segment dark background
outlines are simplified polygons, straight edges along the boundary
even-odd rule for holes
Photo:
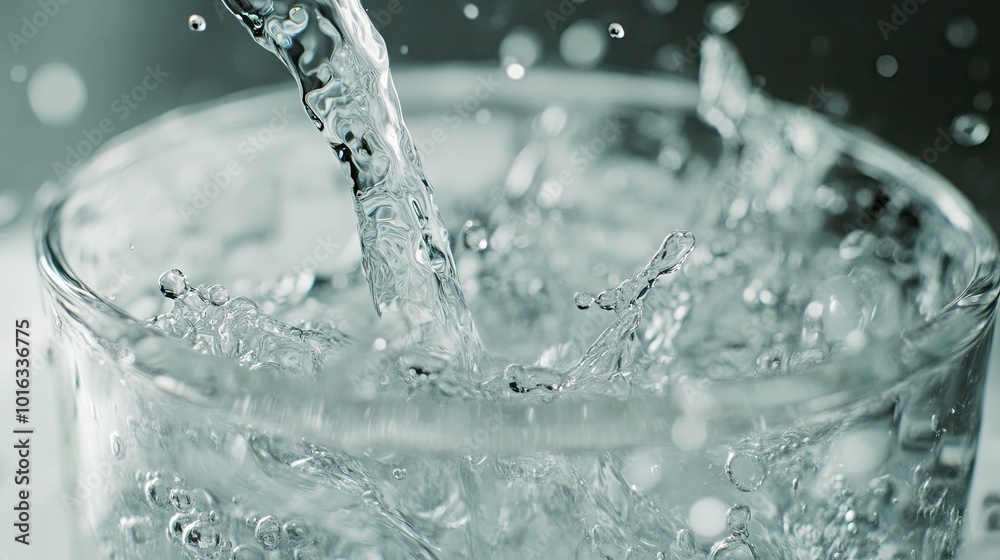
[[[65,161],[67,147],[77,144],[104,117],[113,117],[116,134],[180,105],[204,101],[255,85],[288,80],[285,69],[252,42],[236,21],[207,0],[19,0],[5,3],[4,40],[0,46],[0,169],[3,173],[0,195],[15,196],[29,209],[31,194],[44,182],[55,178],[52,161]],[[740,0],[747,8],[743,22],[730,34],[760,86],[772,96],[804,104],[813,85],[843,92],[850,104],[844,120],[870,130],[914,156],[933,146],[939,128],[946,129],[956,114],[972,110],[975,94],[984,91],[1000,98],[1000,3],[993,0]],[[604,67],[638,72],[667,72],[657,66],[655,53],[666,44],[684,47],[706,29],[704,14],[709,1],[678,0],[671,13],[659,14],[650,5],[671,6],[673,0],[541,0],[479,2],[480,16],[471,22],[462,15],[463,0],[396,0],[403,9],[381,28],[395,65],[450,60],[496,61],[501,38],[520,27],[532,28],[543,44],[542,65],[564,65],[559,56],[559,34],[575,21],[588,18],[603,26],[619,21],[627,31],[624,39],[610,41]],[[931,165],[963,189],[996,228],[1000,225],[1000,198],[995,194],[1000,176],[1000,145],[994,132],[982,146],[953,146]],[[83,112],[72,123],[54,127],[42,124],[32,110],[27,94],[32,72],[53,61],[73,66],[86,85],[87,99]],[[148,66],[158,66],[170,75],[122,122],[112,110],[115,100],[141,82]],[[962,50],[949,44],[944,34],[947,23],[962,14],[978,24],[976,44]],[[55,2],[59,11],[14,53],[9,33],[21,33],[24,21],[42,11],[46,2]],[[876,59],[886,53],[899,60],[898,74],[888,79],[876,73]],[[189,31],[187,20],[190,13],[202,13],[209,24],[203,33]],[[553,30],[545,11],[559,12],[561,4],[573,12]],[[28,81],[17,83],[6,72],[19,65],[28,71]],[[386,9],[388,0],[363,1],[371,13]],[[878,20],[893,23],[894,11],[899,29],[884,35]],[[995,105],[984,113],[992,123],[998,114]],[[698,64],[688,64],[682,73],[694,76]],[[403,43],[409,47],[407,55],[398,54]]]

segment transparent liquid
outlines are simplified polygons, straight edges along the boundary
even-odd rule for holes
[[[929,321],[960,290],[962,247],[940,215],[888,177],[870,176],[842,153],[843,143],[790,110],[752,115],[746,72],[725,41],[711,39],[704,47],[699,117],[612,106],[603,114],[554,105],[514,123],[523,133],[503,183],[465,200],[444,201],[439,213],[400,117],[385,65],[378,67],[380,108],[363,132],[353,128],[359,115],[332,110],[332,96],[309,99],[309,91],[339,87],[340,81],[303,88],[311,116],[349,169],[363,256],[340,276],[301,271],[258,287],[250,300],[211,284],[194,287],[176,271],[162,276],[159,290],[174,302],[154,320],[155,327],[205,353],[225,356],[275,384],[333,385],[353,397],[528,404],[685,394],[701,382],[808,375],[816,365],[872,356],[849,374],[882,386],[909,373],[917,358],[904,352],[906,326]],[[116,423],[99,415],[112,402],[131,412],[106,445],[88,448],[96,465],[110,453],[118,481],[110,498],[87,506],[104,556],[130,558],[675,558],[679,559],[952,558],[957,552],[978,423],[978,364],[985,349],[977,338],[964,359],[948,361],[837,412],[803,418],[776,430],[750,417],[735,438],[700,419],[695,405],[673,424],[661,445],[569,452],[493,453],[485,442],[504,419],[483,423],[483,439],[450,442],[451,454],[373,448],[347,452],[296,435],[204,416],[155,397],[155,388],[131,379],[90,392],[95,424]],[[302,20],[301,7],[257,17],[269,41],[278,41]],[[360,7],[345,1],[329,21],[365,23]],[[372,292],[383,320],[364,320],[363,290]],[[462,228],[454,241],[446,234],[444,214]],[[366,29],[350,28],[376,49],[382,43]],[[657,233],[649,232],[669,220],[683,222]],[[330,317],[353,317],[353,329]],[[566,169],[574,170],[574,182],[559,179]],[[659,250],[649,241],[667,234]]]

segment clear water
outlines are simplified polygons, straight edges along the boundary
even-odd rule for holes
[[[699,120],[623,110],[619,121],[575,115],[555,105],[529,118],[505,184],[475,200],[441,204],[464,218],[456,241],[449,236],[396,101],[384,45],[355,0],[290,3],[226,0],[256,38],[293,69],[309,116],[326,137],[351,179],[362,255],[354,276],[367,285],[381,319],[350,329],[329,318],[333,309],[352,316],[365,312],[352,282],[308,274],[277,279],[248,298],[233,295],[197,270],[169,270],[160,277],[159,292],[173,302],[150,322],[168,335],[282,384],[332,384],[354,397],[523,404],[679,395],[703,382],[812,375],[816,365],[879,355],[848,373],[883,385],[911,366],[900,331],[928,321],[957,293],[962,246],[945,222],[903,187],[869,177],[840,152],[841,144],[798,112],[753,115],[754,98],[746,71],[729,42],[712,36],[703,44]],[[763,418],[748,418],[736,438],[699,418],[696,405],[673,424],[663,445],[560,453],[494,453],[477,440],[454,442],[455,454],[426,454],[374,448],[350,454],[290,433],[186,416],[129,385],[132,411],[106,447],[118,469],[132,468],[112,499],[91,507],[90,516],[105,557],[227,559],[391,558],[766,559],[942,559],[957,554],[978,418],[975,343],[966,358],[938,365],[903,384],[847,407],[773,431]],[[604,134],[606,151],[641,154],[669,173],[655,176],[624,156],[595,163],[570,187],[541,158],[576,148],[565,136],[597,138]],[[660,232],[661,247],[647,246],[648,229],[662,213],[693,218],[689,231]],[[560,290],[570,278],[580,290]]]

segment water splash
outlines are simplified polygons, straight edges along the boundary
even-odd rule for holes
[[[299,85],[305,112],[325,137],[354,183],[354,202],[363,254],[362,263],[379,316],[398,315],[407,324],[412,342],[451,357],[470,377],[476,370],[481,343],[462,294],[449,241],[449,237],[434,200],[434,195],[404,122],[390,72],[387,48],[358,0],[307,0],[295,4],[282,0],[222,0],[261,46],[272,52],[286,65]]]

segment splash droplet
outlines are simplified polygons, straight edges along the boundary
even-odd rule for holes
[[[742,21],[744,14],[743,10],[734,3],[726,2],[716,2],[709,5],[706,10],[705,19],[708,23],[709,28],[714,32],[720,34],[727,34],[736,28]]]
[[[170,299],[176,299],[185,293],[190,290],[190,285],[185,275],[179,269],[172,269],[160,275],[159,282],[159,286],[161,294]]]
[[[468,249],[477,252],[485,250],[488,246],[488,238],[486,228],[480,222],[473,220],[469,220],[463,225],[462,236],[464,246]]]
[[[608,32],[610,36],[615,39],[622,39],[625,35],[625,31],[623,26],[619,23],[613,23],[609,25]]]
[[[203,16],[197,14],[193,14],[189,16],[188,23],[189,28],[193,31],[200,32],[205,30],[207,25],[206,21]]]
[[[989,135],[991,130],[989,123],[983,115],[976,113],[965,113],[955,117],[951,124],[950,132],[957,142],[965,147],[977,146],[985,142]]]

